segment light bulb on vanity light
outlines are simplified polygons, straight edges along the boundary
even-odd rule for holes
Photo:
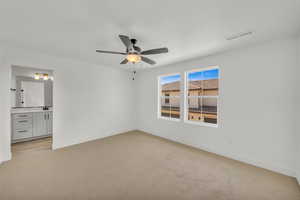
[[[48,74],[43,74],[43,78],[45,81],[49,79],[49,78]]]
[[[40,78],[40,74],[39,73],[35,73],[34,75],[34,79],[37,80],[41,79]]]

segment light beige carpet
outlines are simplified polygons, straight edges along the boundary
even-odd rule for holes
[[[119,199],[124,200],[178,200],[188,199],[193,200],[300,200],[300,191],[295,179],[228,159],[216,155],[175,143],[140,132],[135,131],[58,150],[58,151],[23,154],[0,166],[0,200],[41,200],[45,199],[82,200],[92,199],[103,200]]]

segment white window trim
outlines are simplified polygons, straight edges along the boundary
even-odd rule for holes
[[[182,78],[182,74],[180,73],[172,73],[168,74],[164,74],[160,75],[157,77],[158,93],[158,97],[157,102],[158,102],[157,106],[158,104],[158,108],[157,111],[158,109],[157,115],[158,119],[169,120],[169,121],[180,122],[182,117],[181,114],[181,102],[180,105],[180,117],[179,119],[170,117],[165,117],[161,116],[161,101],[160,97],[165,98],[165,96],[161,96],[161,89],[160,78],[162,77],[169,76],[180,75],[180,86],[181,84]],[[179,98],[180,102],[182,101],[181,96],[181,95],[179,96],[174,96],[174,98]],[[180,95],[181,93],[181,86],[180,88]]]
[[[201,126],[209,127],[218,128],[219,125],[218,124],[214,124],[205,122],[200,122],[188,120],[187,120],[183,122],[185,122],[185,123],[194,125]],[[218,116],[217,119],[218,121]]]
[[[158,119],[169,120],[170,121],[179,122],[182,120],[180,119],[168,117],[158,116]]]
[[[218,98],[217,103],[217,124],[215,124],[204,122],[199,122],[188,120],[188,74],[192,72],[203,71],[214,69],[218,69],[219,71],[219,81],[220,79],[220,70],[219,66],[209,66],[211,67],[200,68],[192,69],[194,70],[185,71],[184,76],[184,123],[196,125],[201,126],[218,128],[220,123],[219,119],[219,109],[220,111],[219,102],[219,95],[216,97]],[[202,95],[201,97],[203,97]]]

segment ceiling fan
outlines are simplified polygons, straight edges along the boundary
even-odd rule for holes
[[[168,52],[168,48],[159,48],[148,50],[142,51],[142,49],[140,47],[136,46],[137,40],[133,38],[131,40],[128,36],[124,35],[119,35],[119,37],[125,46],[126,47],[126,51],[125,53],[121,52],[110,51],[96,50],[96,52],[101,53],[118,54],[127,56],[125,58],[120,64],[126,64],[129,62],[133,63],[134,64],[139,62],[142,61],[151,65],[157,64],[156,63],[156,62],[144,56],[145,55],[151,55],[156,54],[167,53]]]

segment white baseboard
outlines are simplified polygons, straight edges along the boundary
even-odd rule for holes
[[[0,165],[3,164],[3,163],[8,161],[11,160],[12,156],[11,151],[8,155],[0,160]]]
[[[251,159],[249,159],[244,156],[243,156],[226,152],[220,152],[208,147],[203,145],[199,146],[197,146],[189,144],[170,138],[162,136],[158,134],[152,133],[150,133],[146,130],[141,130],[141,131],[160,137],[179,143],[186,145],[202,150],[212,153],[228,158],[238,161],[248,164],[258,167],[262,168],[279,173],[285,175],[293,177],[296,177],[296,173],[294,170],[285,168],[283,167],[277,166],[270,164],[268,164],[262,161]],[[300,184],[300,178],[298,175],[298,180]]]
[[[297,179],[299,186],[300,184],[300,174],[298,173],[296,175],[296,179]]]
[[[133,129],[125,129],[127,130],[118,131],[114,131],[110,133],[106,133],[105,135],[98,136],[90,138],[86,138],[82,139],[79,141],[75,141],[68,143],[61,144],[55,145],[53,142],[52,149],[54,150],[63,148],[79,144],[95,140],[100,139],[101,139],[115,135],[121,134],[131,131],[133,131]]]

